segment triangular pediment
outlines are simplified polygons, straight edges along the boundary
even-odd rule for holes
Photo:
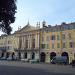
[[[37,29],[36,28],[32,26],[28,25],[26,25],[26,26],[22,28],[20,32],[25,32],[33,30]]]
[[[27,25],[18,31],[15,32],[18,33],[22,33],[34,30],[36,30],[36,27],[30,26],[31,25]]]

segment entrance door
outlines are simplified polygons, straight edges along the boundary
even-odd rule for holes
[[[41,62],[45,62],[45,56],[46,56],[44,52],[43,51],[40,55],[40,60]]]
[[[24,57],[26,60],[27,56],[27,52],[24,53]]]
[[[35,53],[33,51],[32,55],[32,59],[35,59]]]

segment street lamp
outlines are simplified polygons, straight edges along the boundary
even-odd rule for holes
[[[4,51],[6,54],[7,50],[7,37],[5,35],[5,45],[4,43],[5,49]],[[6,58],[6,55],[5,56]]]

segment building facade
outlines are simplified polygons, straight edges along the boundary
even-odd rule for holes
[[[16,42],[17,38],[12,34],[13,35],[1,35],[0,38],[0,57],[4,57],[8,58],[9,57],[13,57],[15,55],[15,51],[14,51],[17,46],[16,47]]]
[[[32,26],[28,23],[26,26],[16,32],[15,33],[15,38],[16,36],[18,40],[17,43],[17,49],[16,47],[15,51],[19,59],[39,59],[39,27],[34,27]]]
[[[43,63],[44,62],[50,63],[51,59],[55,56],[66,56],[69,63],[72,62],[73,59],[75,59],[75,23],[65,24],[64,22],[62,25],[58,25],[54,26],[48,25],[48,27],[43,27],[40,31],[40,39],[41,37],[40,46],[40,50],[41,48],[40,53],[40,59]]]
[[[75,23],[71,23],[67,24],[64,23],[60,25],[52,26],[50,25],[46,26],[46,22],[44,20],[42,24],[43,26],[43,28],[40,28],[39,26],[40,24],[37,25],[37,27],[34,27],[29,24],[29,23],[24,27],[21,29],[20,29],[13,34],[11,35],[4,35],[0,36],[0,57],[6,56],[6,57],[15,55],[18,59],[38,59],[42,62],[50,63],[53,58],[53,57],[58,56],[66,56],[67,58],[68,63],[72,62],[73,59],[75,59]]]

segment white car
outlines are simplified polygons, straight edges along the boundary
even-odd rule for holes
[[[0,59],[2,60],[6,60],[6,57],[1,57]]]
[[[39,63],[39,59],[33,59],[28,62],[32,63]]]
[[[12,57],[8,57],[7,60],[12,60]]]
[[[29,62],[29,59],[21,59],[21,61],[25,62]]]

